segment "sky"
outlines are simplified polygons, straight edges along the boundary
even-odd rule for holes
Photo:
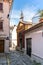
[[[39,9],[41,9],[42,11],[43,7],[43,0],[13,0],[13,1],[10,14],[10,25],[18,25],[20,19],[21,9],[23,12],[25,22],[26,21],[31,22],[33,17],[34,17]]]

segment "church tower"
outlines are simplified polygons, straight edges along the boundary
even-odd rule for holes
[[[20,21],[23,22],[24,16],[22,11],[21,10]]]

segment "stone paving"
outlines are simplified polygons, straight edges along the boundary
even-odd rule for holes
[[[12,52],[8,53],[10,54],[5,54],[2,58],[0,55],[0,65],[33,65],[32,63],[33,63],[30,58],[29,56],[23,54],[23,53],[16,51]],[[1,64],[1,63],[2,63],[3,64]]]
[[[0,54],[0,65],[7,65],[7,60],[5,54],[1,53]]]

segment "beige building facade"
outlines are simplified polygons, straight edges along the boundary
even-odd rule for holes
[[[12,2],[12,0],[0,0],[0,53],[8,53],[9,51],[9,32],[10,30],[9,25],[10,27],[9,21],[9,17],[8,19],[9,15],[7,14],[9,14]]]

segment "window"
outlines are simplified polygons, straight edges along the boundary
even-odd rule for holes
[[[0,22],[0,29],[2,32],[3,28],[3,22]]]
[[[3,3],[0,3],[0,11],[3,11]]]
[[[22,38],[22,33],[19,33],[19,37]]]

